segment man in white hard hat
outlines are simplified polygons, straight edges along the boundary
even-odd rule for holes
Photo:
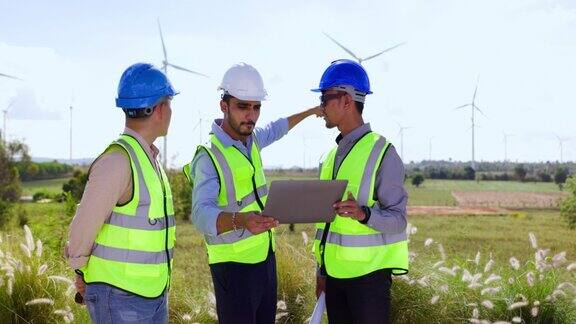
[[[261,109],[261,101],[266,100],[267,95],[261,76],[255,68],[245,63],[233,65],[226,73],[218,89],[223,91],[220,102],[220,109],[225,116],[213,122],[209,144],[199,146],[192,163],[184,167],[184,171],[193,186],[192,203],[192,215],[194,226],[204,234],[208,253],[208,260],[213,280],[219,323],[275,323],[277,293],[274,229],[279,223],[273,218],[261,214],[267,198],[267,187],[260,152],[263,148],[282,138],[288,131],[305,118],[312,115],[321,116],[323,111],[317,106],[286,118],[282,118],[261,128],[255,128]]]

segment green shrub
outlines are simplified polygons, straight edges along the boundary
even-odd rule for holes
[[[565,219],[567,221],[568,225],[571,229],[576,229],[576,176],[571,176],[566,182],[566,188],[570,194],[570,196],[561,202],[560,206],[561,208],[561,214]]]
[[[189,182],[183,172],[174,170],[169,170],[168,175],[173,197],[175,217],[178,219],[188,221],[191,213],[192,188]]]
[[[411,184],[416,187],[419,187],[424,181],[424,177],[421,173],[417,173],[412,176]]]

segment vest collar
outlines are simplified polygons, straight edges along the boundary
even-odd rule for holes
[[[356,142],[361,136],[370,131],[371,131],[371,128],[370,123],[365,123],[352,131],[345,136],[342,136],[342,134],[339,134],[336,139],[337,146],[338,145],[347,145],[347,144]]]
[[[128,127],[125,127],[123,134],[129,135],[133,137],[137,140],[144,150],[146,154],[147,154],[151,161],[156,161],[157,155],[158,157],[159,152],[158,148],[153,144],[150,144],[137,132]]]

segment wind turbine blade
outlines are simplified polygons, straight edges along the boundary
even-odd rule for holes
[[[473,107],[481,113],[484,117],[488,118],[488,117],[479,107],[474,104]]]
[[[477,80],[476,86],[474,91],[472,103],[474,104],[475,102],[475,100],[479,84],[479,77],[478,75]]]
[[[168,62],[166,62],[167,65],[179,70],[190,73],[197,75],[203,76],[204,77],[209,78],[209,76],[201,73],[190,70],[187,69],[173,64]]]
[[[193,128],[192,131],[193,132],[197,129],[200,124],[201,124],[202,120],[200,119]]]
[[[361,59],[357,56],[351,51],[337,41],[329,35],[326,33],[324,32],[322,33],[337,45],[353,57],[357,60],[360,61],[362,61],[362,59]]]
[[[454,110],[461,109],[471,105],[472,104],[465,104],[460,106],[459,106],[453,109]]]
[[[396,45],[386,49],[378,53],[367,57],[362,59],[362,61],[366,61],[376,57],[382,54],[392,50],[396,48],[405,44],[405,42],[403,42]]]
[[[0,76],[13,79],[23,81],[23,80],[17,77],[9,75],[2,73],[0,73]]]
[[[159,32],[161,40],[164,57],[164,64],[166,64],[167,60],[167,53],[164,41],[162,32],[160,22],[158,17],[157,21]]]

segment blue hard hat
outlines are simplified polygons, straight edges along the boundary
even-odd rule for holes
[[[332,62],[328,68],[324,72],[320,80],[319,88],[310,91],[319,92],[324,91],[337,86],[352,86],[357,91],[367,94],[373,94],[370,90],[370,84],[368,76],[363,67],[358,63],[354,61],[346,59],[341,59]]]
[[[118,96],[116,99],[116,106],[125,109],[141,109],[151,107],[158,103],[161,98],[167,96],[173,96],[177,94],[169,80],[163,72],[149,63],[136,63],[127,68],[122,75],[118,87]]]

